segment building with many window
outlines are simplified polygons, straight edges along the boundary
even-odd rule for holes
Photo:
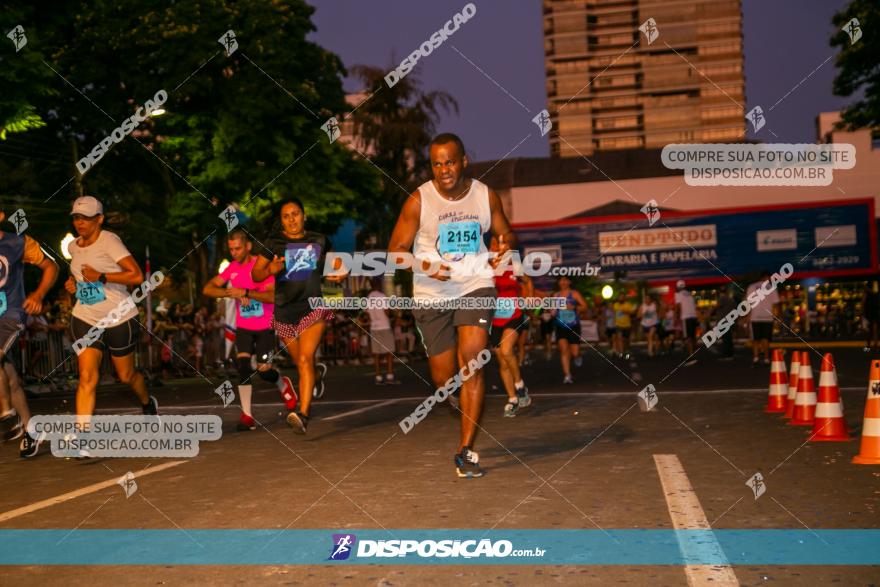
[[[552,155],[566,157],[591,154],[595,151],[638,148],[660,148],[669,143],[734,142],[745,140],[745,108],[741,1],[735,0],[543,0],[548,107],[555,130],[550,139]]]

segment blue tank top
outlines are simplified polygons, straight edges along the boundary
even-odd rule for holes
[[[25,299],[23,277],[23,261],[25,242],[23,237],[9,232],[3,232],[0,241],[0,318],[10,318],[24,324],[25,314],[22,305]]]
[[[562,323],[569,326],[573,326],[579,323],[579,320],[577,314],[577,303],[570,289],[566,297],[566,310],[557,310],[557,319]],[[553,297],[559,297],[560,292],[556,292]],[[569,309],[568,306],[573,306],[575,309]]]

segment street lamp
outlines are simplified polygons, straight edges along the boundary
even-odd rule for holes
[[[604,285],[601,291],[601,295],[603,299],[607,300],[612,298],[613,294],[613,288],[609,285]]]
[[[166,110],[163,108],[158,108],[154,110],[150,113],[150,117],[155,117],[160,116],[166,113]]]
[[[68,232],[63,238],[61,242],[61,251],[64,258],[68,260],[73,259],[69,251],[69,247],[70,243],[74,241],[75,237],[70,233]]]

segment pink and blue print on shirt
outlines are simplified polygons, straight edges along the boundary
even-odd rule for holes
[[[318,267],[318,261],[322,254],[321,246],[315,243],[288,243],[285,250],[285,267],[279,278],[280,280],[289,281],[306,281]]]

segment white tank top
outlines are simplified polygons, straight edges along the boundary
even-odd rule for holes
[[[448,200],[439,194],[430,180],[419,187],[421,199],[420,226],[415,238],[413,253],[416,259],[425,259],[432,262],[442,262],[451,267],[451,277],[446,282],[431,278],[416,270],[413,277],[415,299],[457,298],[478,289],[494,287],[493,270],[488,263],[489,255],[482,236],[491,230],[491,214],[487,185],[473,178],[468,194],[456,201]]]

